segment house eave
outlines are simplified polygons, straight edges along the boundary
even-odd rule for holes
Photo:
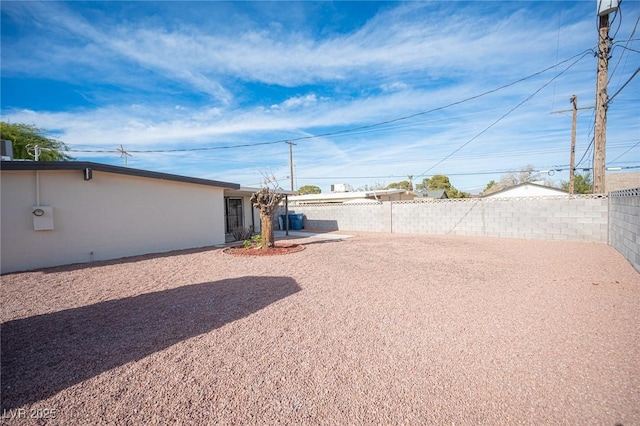
[[[139,169],[110,165],[99,163],[79,161],[3,161],[0,164],[0,170],[13,171],[17,171],[40,170],[45,171],[58,170],[62,171],[67,170],[79,170],[90,169],[95,171],[146,178],[179,182],[233,189],[240,189],[240,184],[185,176]]]

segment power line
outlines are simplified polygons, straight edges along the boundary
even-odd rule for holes
[[[623,49],[631,51],[636,53],[640,53],[640,51],[638,50],[632,49],[625,46],[618,46],[620,47],[624,48]]]
[[[541,74],[580,56],[577,62],[589,53],[594,53],[590,48],[561,62],[525,77],[499,87],[467,98],[425,111],[381,122],[354,128],[321,134],[289,139],[291,141],[295,141],[323,137],[332,136],[344,133],[367,129],[408,119],[438,111],[470,101],[471,101],[514,85],[521,82]],[[558,77],[558,74],[554,79]]]
[[[581,57],[576,62],[559,74],[554,77],[553,81],[568,69],[589,53],[594,53],[590,48],[582,52],[551,66],[519,79],[493,89],[442,106],[412,114],[367,125],[319,134],[315,135],[311,135],[265,142],[240,144],[236,145],[217,147],[184,148],[176,149],[148,150],[126,150],[130,153],[165,153],[184,152],[203,151],[249,147],[300,141],[344,134],[370,129],[406,120],[439,111],[474,100],[499,91],[517,84],[537,76],[568,62],[577,57]],[[117,153],[117,150],[85,150],[69,149],[70,152],[101,153]]]
[[[494,159],[498,158],[519,157],[535,155],[546,155],[560,153],[565,153],[567,149],[560,147],[554,147],[550,148],[529,149],[513,150],[505,150],[497,153],[489,152],[483,153],[463,154],[455,158],[461,160],[471,159],[492,158]],[[417,164],[423,164],[430,159],[407,159],[409,160],[401,159],[396,160],[384,159],[366,160],[366,165],[383,164],[388,166],[396,164],[400,165]],[[609,144],[609,148],[625,148],[629,146],[629,144],[614,144]],[[349,164],[359,164],[357,161]]]
[[[613,163],[620,158],[629,152],[634,148],[640,145],[640,141],[638,141],[638,142],[628,149],[621,154],[613,160],[610,162]]]
[[[267,142],[244,144],[227,146],[212,147],[189,148],[154,150],[127,150],[128,153],[165,153],[188,152],[205,151],[227,149],[232,149],[244,147],[249,147],[282,143],[286,142],[286,140],[275,141]],[[113,150],[84,150],[70,149],[67,151],[74,152],[97,153],[106,153],[121,152],[117,149]]]
[[[426,174],[431,170],[451,157],[456,153],[468,145],[487,131],[505,118],[521,106],[527,102],[543,89],[554,81],[586,56],[586,55],[592,51],[587,51],[580,56],[579,58],[558,74],[557,74],[550,80],[530,95],[484,129],[476,135],[432,166],[418,176],[422,176]]]
[[[636,31],[638,24],[640,21],[640,16],[639,16],[629,37],[626,41],[626,42],[625,46],[620,46],[624,48],[623,49],[627,50],[628,48],[629,43],[633,40],[633,37]],[[617,69],[621,61],[624,56],[624,51],[620,56],[609,78],[609,82],[611,82],[611,80]],[[630,49],[628,50],[632,50],[634,49]]]
[[[626,86],[640,71],[640,67],[638,67],[638,68],[624,84],[619,88],[617,92],[608,99],[605,105],[608,105]]]
[[[586,149],[580,160],[576,163],[576,167],[580,165],[591,149],[595,140],[595,137],[592,137],[589,144]],[[637,74],[640,69],[640,67],[623,85],[613,96],[608,99],[607,104],[609,104],[613,99]],[[626,40],[627,46],[618,46],[630,50],[634,50],[627,47],[630,41],[635,40],[639,40],[631,38],[635,32],[640,21],[640,16],[635,25],[630,38]],[[590,136],[594,126],[590,124],[589,129],[589,133],[588,138]],[[591,122],[593,125],[595,112],[592,115]],[[620,62],[622,54],[616,65],[616,69]],[[640,51],[637,52],[640,53]],[[615,67],[614,70],[615,73]]]
[[[595,140],[595,136],[593,136],[587,148],[581,158],[576,164],[576,167],[580,165],[590,150],[591,146],[592,147]]]
[[[406,178],[408,175],[393,175],[361,176],[299,176],[299,179],[312,180],[335,180],[358,179],[376,179],[399,178]],[[464,176],[487,175],[499,174],[520,173],[522,169],[512,170],[500,170],[471,172],[449,173],[437,173],[447,176]],[[558,166],[542,167],[537,170],[533,170],[537,173],[557,172],[568,171],[569,169],[569,165]],[[621,169],[638,169],[640,166],[620,166]],[[591,167],[577,167],[576,165],[575,170],[591,170]]]

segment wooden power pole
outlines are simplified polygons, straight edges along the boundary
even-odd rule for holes
[[[290,141],[285,142],[289,145],[290,175],[290,187],[291,191],[294,191],[294,179],[293,168],[294,170],[293,163],[293,154],[292,149],[293,145],[297,145],[296,144]]]
[[[608,65],[610,50],[609,25],[609,15],[606,13],[599,16],[598,64],[597,69],[596,100],[595,104],[596,110],[594,141],[593,180],[593,193],[597,194],[601,194],[605,192],[605,166],[606,144],[606,133],[608,98],[607,92],[608,70]]]
[[[570,159],[569,180],[569,196],[574,194],[575,168],[575,157],[576,135],[577,111],[577,97],[574,93],[570,100],[572,104],[573,108],[572,113],[572,120],[571,143]]]
[[[566,110],[554,111],[551,113],[563,113],[571,111],[572,113],[571,147],[570,154],[569,182],[569,194],[572,195],[574,194],[575,171],[575,156],[576,138],[577,116],[577,111],[580,110],[593,109],[593,106],[588,107],[578,108],[577,103],[577,97],[574,93],[570,99],[572,106],[572,110]]]

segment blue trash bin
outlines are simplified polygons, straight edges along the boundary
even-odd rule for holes
[[[292,230],[302,230],[303,228],[303,214],[289,214],[289,218],[290,228]]]

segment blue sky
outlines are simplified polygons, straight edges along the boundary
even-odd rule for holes
[[[259,186],[263,173],[274,173],[282,187],[289,189],[289,140],[294,141],[294,186],[317,185],[326,193],[332,183],[348,183],[355,187],[401,181],[412,175],[415,184],[434,174],[447,174],[458,189],[475,193],[504,174],[532,164],[537,170],[568,169],[572,115],[551,113],[571,108],[570,97],[577,94],[579,107],[593,106],[595,97],[597,25],[596,0],[575,1],[318,2],[2,2],[1,120],[38,125],[69,145],[75,159],[125,165],[117,149],[121,144],[128,153],[127,166]],[[628,82],[611,103],[608,113],[607,166],[635,172],[640,168],[640,76],[627,81],[640,66],[640,1],[624,0],[617,15],[611,15],[614,46],[610,63],[610,97]],[[593,110],[582,110],[578,118],[576,159],[584,169],[592,166]],[[557,183],[568,178],[567,170],[543,176]]]

